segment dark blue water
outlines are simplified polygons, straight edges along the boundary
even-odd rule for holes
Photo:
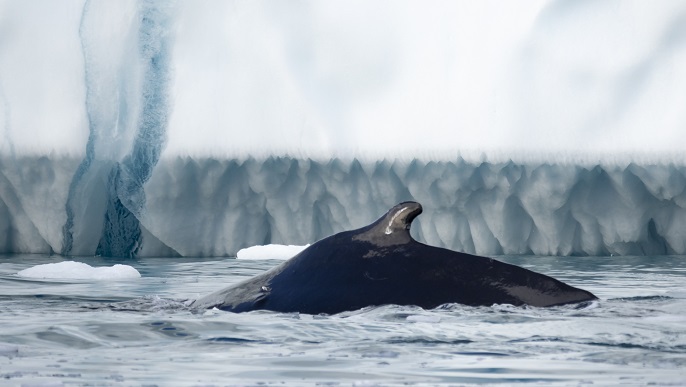
[[[164,258],[117,261],[98,258],[77,259],[95,266],[127,263],[139,270],[143,278],[120,281],[30,280],[15,276],[18,271],[35,265],[61,261],[57,256],[0,256],[0,385],[17,386],[128,386],[151,385],[165,386],[284,385],[457,385],[478,383],[506,385],[686,385],[686,257],[504,257],[498,258],[544,273],[595,293],[601,300],[583,307],[527,308],[498,305],[486,308],[450,305],[429,311],[414,307],[382,306],[331,316],[253,312],[239,315],[220,311],[193,313],[184,302],[258,273],[278,263],[274,261],[242,261],[231,259],[177,259]]]

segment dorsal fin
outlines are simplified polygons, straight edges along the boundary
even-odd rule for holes
[[[422,207],[418,202],[409,201],[400,203],[390,209],[388,212],[373,223],[365,228],[361,234],[355,237],[356,240],[363,240],[371,242],[377,245],[392,245],[406,243],[412,240],[409,232],[412,222],[422,211]]]
[[[409,201],[407,202],[403,202],[393,207],[381,218],[376,222],[380,222],[379,226],[383,226],[384,230],[383,229],[384,234],[389,235],[398,232],[409,233],[412,221],[422,212],[422,206],[416,202]]]

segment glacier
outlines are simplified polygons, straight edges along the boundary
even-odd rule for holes
[[[634,163],[598,165],[472,161],[459,158],[453,161],[388,160],[371,162],[339,159],[320,161],[280,157],[260,159],[162,158],[143,187],[146,206],[132,217],[139,234],[123,229],[128,223],[113,223],[109,214],[111,165],[92,165],[93,170],[108,171],[103,175],[94,175],[85,184],[89,196],[72,199],[77,212],[71,230],[71,255],[96,255],[103,239],[122,244],[114,249],[126,256],[234,256],[238,250],[255,245],[279,244],[304,245],[340,231],[366,226],[393,205],[404,200],[416,200],[424,205],[424,213],[416,220],[412,232],[419,241],[460,251],[489,255],[512,254],[559,255],[649,255],[686,253],[686,166],[671,163],[644,165]],[[70,183],[82,160],[71,158],[51,158],[43,156],[1,160],[0,169],[0,253],[64,253],[65,227],[68,217],[65,205],[69,199]]]
[[[0,199],[0,252],[122,257],[177,256],[235,256],[240,249],[256,245],[304,245],[339,231],[364,226],[402,200],[416,200],[425,207],[412,232],[425,243],[477,254],[598,255],[686,254],[685,175],[686,105],[686,7],[681,0],[665,0],[657,6],[635,1],[581,2],[535,0],[517,3],[495,0],[474,3],[437,0],[429,6],[413,1],[270,2],[121,0],[116,2],[81,1],[0,0]]]

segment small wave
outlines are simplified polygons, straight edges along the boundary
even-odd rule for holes
[[[673,291],[669,291],[663,296],[668,297],[680,299],[686,299],[686,290],[671,290]]]
[[[646,345],[623,342],[586,342],[587,345],[610,348],[625,349],[634,349],[650,351],[656,351],[662,353],[676,353],[683,354],[686,350],[686,345],[678,345],[674,346],[664,345]]]
[[[93,296],[71,295],[39,294],[32,294],[30,295],[0,295],[0,300],[14,301],[20,303],[35,305],[36,302],[43,302],[47,305],[58,304],[56,303],[67,305],[75,303],[97,303],[99,304],[111,302],[119,302],[124,300],[124,298],[116,298],[110,297],[106,298]]]
[[[419,322],[434,323],[438,323],[442,320],[440,316],[432,315],[410,315],[405,319],[409,322]]]
[[[474,352],[470,351],[459,351],[457,352],[451,352],[452,354],[470,356],[477,356],[498,357],[505,357],[512,356],[512,354],[503,353],[495,352],[484,352],[478,351]]]
[[[473,342],[472,340],[464,339],[441,339],[426,337],[394,337],[381,341],[388,344],[416,344],[432,346],[437,345],[454,345],[469,344]]]
[[[19,346],[17,345],[5,343],[0,343],[0,356],[5,356],[9,357],[16,356],[19,352]]]
[[[105,309],[115,311],[140,312],[174,311],[186,310],[190,310],[186,299],[165,299],[155,295],[151,295],[129,300],[116,302],[112,302],[105,304],[90,304],[82,305],[82,308],[93,309]]]
[[[205,341],[216,343],[239,344],[246,344],[250,343],[261,344],[267,344],[269,343],[262,340],[254,340],[241,338],[231,337],[227,337],[221,336],[223,337],[218,337],[210,338]]]
[[[581,339],[565,338],[563,337],[534,335],[529,337],[511,340],[508,343],[539,343],[543,342],[548,343],[567,343],[581,345],[587,345],[596,347],[613,348],[625,350],[635,350],[656,351],[662,353],[684,353],[686,346],[682,345],[673,345],[675,346],[654,344],[650,345],[634,343],[624,341],[618,342],[620,341],[588,341]]]
[[[651,296],[642,296],[624,297],[614,298],[607,300],[610,301],[664,301],[673,299],[674,298],[667,295],[653,295]]]
[[[545,336],[534,335],[526,338],[521,338],[510,340],[509,339],[509,343],[525,343],[529,342],[533,343],[538,342],[566,342],[568,341],[561,337]]]
[[[598,308],[600,306],[600,302],[597,300],[594,300],[590,301],[586,301],[575,304],[565,305],[561,307],[570,307],[574,309],[575,310],[589,310]]]

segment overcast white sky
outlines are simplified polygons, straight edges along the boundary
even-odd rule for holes
[[[565,153],[679,152],[686,142],[686,3],[680,1],[387,1],[238,2],[216,1],[180,2],[173,11],[168,33],[173,45],[173,77],[167,155],[235,155],[275,153],[320,157],[341,156],[442,155],[460,151]],[[7,152],[10,144],[18,151],[82,153],[89,133],[85,101],[84,61],[80,36],[83,1],[4,1],[0,5],[0,151]],[[91,71],[123,77],[111,84],[136,85],[135,71],[115,70],[130,65],[122,57],[130,54],[130,19],[136,15],[136,2],[121,2],[95,7],[81,31],[98,56]],[[135,98],[123,95],[115,108],[103,96],[97,108],[121,109],[122,99],[134,106]]]

